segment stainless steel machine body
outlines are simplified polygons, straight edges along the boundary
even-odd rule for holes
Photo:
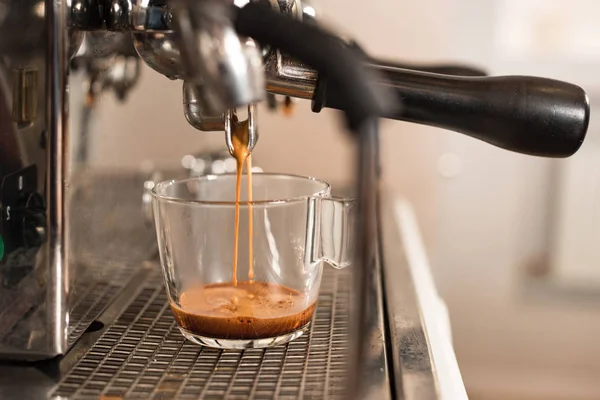
[[[0,34],[2,115],[0,171],[2,218],[0,222],[0,271],[3,286],[0,295],[0,353],[3,357],[25,360],[47,359],[66,352],[76,339],[78,330],[70,329],[79,323],[71,312],[81,288],[77,280],[96,272],[85,266],[91,255],[81,248],[91,248],[95,237],[92,229],[78,227],[74,233],[69,227],[76,219],[92,219],[95,211],[85,203],[89,186],[94,185],[86,169],[91,111],[102,92],[112,89],[122,100],[138,80],[141,60],[171,79],[187,77],[183,90],[184,114],[193,127],[209,131],[226,131],[225,106],[252,104],[265,96],[265,86],[277,93],[290,94],[290,82],[314,81],[315,74],[293,71],[298,62],[282,61],[279,52],[263,50],[269,64],[275,84],[265,84],[262,60],[258,47],[249,39],[240,40],[218,2],[200,2],[194,7],[181,2],[179,23],[200,24],[180,29],[188,37],[178,42],[188,44],[183,47],[175,45],[176,35],[169,25],[171,9],[167,2],[147,1],[20,1],[3,0],[1,5]],[[70,67],[84,71],[88,79],[81,131],[69,132],[68,87]],[[299,2],[274,2],[272,6],[298,18],[302,16]],[[222,43],[230,44],[215,54],[198,53],[198,49],[219,49]],[[20,26],[27,26],[26,34],[15,35]],[[205,70],[197,71],[196,66],[201,64]],[[239,68],[241,61],[247,67]]]
[[[47,9],[42,1],[2,2],[3,13],[1,26],[2,82],[1,109],[2,155],[0,159],[0,178],[2,185],[0,232],[4,245],[1,263],[2,286],[0,305],[0,352],[5,355],[32,359],[49,357],[65,351],[67,344],[67,296],[69,289],[69,276],[65,267],[68,262],[66,220],[66,151],[68,147],[66,124],[67,112],[66,101],[68,34],[66,16],[58,5]],[[12,33],[20,30],[24,33],[17,36]],[[27,26],[25,31],[18,26]]]

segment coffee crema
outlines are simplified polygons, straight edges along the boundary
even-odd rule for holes
[[[185,290],[180,296],[180,306],[171,303],[171,308],[179,327],[193,334],[218,339],[257,339],[274,337],[284,335],[295,331],[307,325],[311,320],[316,306],[315,302],[308,304],[309,298],[300,292],[282,285],[262,282],[238,281],[236,285],[231,282],[202,285]]]

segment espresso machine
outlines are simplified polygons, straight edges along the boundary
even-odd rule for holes
[[[312,12],[306,14],[300,0],[221,1],[217,0],[0,0],[0,356],[3,370],[23,376],[44,370],[44,380],[27,397],[160,396],[167,398],[204,397],[258,398],[273,388],[274,397],[347,398],[348,392],[362,398],[437,398],[440,384],[426,342],[413,288],[406,286],[397,308],[387,300],[390,278],[409,279],[400,266],[407,261],[393,260],[380,249],[397,238],[380,216],[378,144],[378,118],[386,118],[428,125],[458,132],[508,150],[541,157],[569,157],[581,147],[587,131],[590,111],[586,92],[575,85],[549,79],[520,76],[488,77],[477,69],[458,66],[419,66],[376,60],[355,42],[322,29]],[[310,336],[271,352],[229,352],[194,348],[172,335],[162,283],[156,267],[155,235],[143,222],[149,218],[141,200],[152,180],[116,182],[89,176],[85,167],[88,143],[85,113],[105,91],[113,91],[127,108],[127,93],[134,89],[143,63],[166,78],[182,81],[183,116],[198,131],[224,133],[223,148],[231,147],[231,129],[238,109],[247,110],[252,148],[258,143],[257,103],[267,101],[271,107],[298,99],[310,100],[314,113],[329,107],[343,112],[345,125],[357,142],[355,194],[358,200],[357,257],[350,273],[324,279],[321,315],[318,311]],[[69,74],[81,70],[87,76],[83,129],[71,130],[69,96],[76,88],[69,86]],[[280,373],[270,372],[269,357],[279,360]],[[118,203],[133,205],[114,216]],[[235,397],[236,384],[249,390]],[[398,265],[385,274],[382,264]],[[127,194],[123,187],[139,188]],[[98,193],[115,193],[103,199]],[[389,316],[392,309],[403,315]]]

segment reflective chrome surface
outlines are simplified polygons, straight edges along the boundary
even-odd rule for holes
[[[407,272],[393,268],[397,254],[386,254],[385,285],[390,313],[397,317],[389,323],[390,336],[392,340],[394,364],[396,368],[406,371],[396,385],[401,386],[407,398],[434,398],[466,400],[468,397],[452,344],[452,335],[448,311],[435,286],[434,280],[416,216],[413,207],[407,199],[388,196],[384,201],[384,208],[390,211],[388,221],[382,224],[384,241],[388,244],[400,243],[408,266]],[[396,290],[394,283],[401,279],[408,279],[413,285],[401,292]],[[398,344],[404,342],[415,342],[414,350],[410,352]],[[413,312],[414,308],[420,310],[419,314]]]
[[[99,30],[103,27],[105,18],[103,9],[104,3],[92,0],[71,0],[66,3],[69,8],[70,23],[73,28],[79,30]]]
[[[38,110],[38,77],[39,73],[36,69],[30,68],[20,68],[13,70],[12,78],[13,86],[12,119],[16,122],[18,127],[22,127],[31,124],[35,122]]]
[[[190,125],[199,130],[207,132],[218,131],[222,132],[225,130],[224,117],[222,114],[215,116],[205,114],[195,93],[194,86],[184,81],[183,88],[183,100],[184,114],[186,119]]]
[[[125,2],[130,3],[131,15],[129,20],[131,21],[131,29],[138,31],[168,31],[171,20],[171,2],[163,0],[112,0],[114,5],[115,2]]]
[[[94,31],[106,29],[110,31],[127,31],[134,30],[138,31],[157,30],[167,30],[170,17],[169,8],[165,1],[155,0],[109,0],[105,1],[91,0],[69,0],[71,25],[75,29],[82,31]]]
[[[88,202],[86,207],[71,207],[78,195],[91,183],[84,177],[85,151],[79,157],[74,154],[72,143],[79,143],[80,149],[87,150],[86,129],[69,133],[68,78],[69,61],[77,51],[72,66],[85,68],[89,75],[89,102],[84,102],[85,115],[90,116],[94,99],[100,92],[110,88],[122,99],[138,79],[140,60],[135,55],[129,34],[102,32],[87,32],[83,46],[84,33],[73,29],[78,22],[76,13],[70,13],[69,5],[90,7],[90,2],[60,2],[32,0],[0,1],[2,12],[0,20],[0,51],[3,57],[0,63],[0,239],[5,250],[0,258],[0,358],[31,360],[50,358],[65,352],[74,341],[69,338],[75,326],[80,334],[91,321],[81,323],[81,318],[93,319],[95,315],[82,316],[76,309],[75,299],[82,284],[79,279],[88,270],[76,261],[85,245],[93,237],[80,229],[74,232],[69,228],[75,219],[92,212]],[[70,248],[73,239],[78,245]]]
[[[411,273],[406,256],[406,252],[403,248],[401,251],[384,251],[382,260],[386,306],[388,311],[389,347],[392,364],[395,388],[397,393],[404,393],[404,399],[438,399],[436,376],[436,372],[430,357],[430,351],[416,294],[414,278]],[[395,247],[409,239],[402,237],[400,229],[395,222],[393,209],[396,198],[389,195],[382,198],[383,209],[386,213],[386,217],[381,219],[382,243],[384,249]]]
[[[68,52],[70,61],[78,52],[85,38],[85,32],[79,31],[74,30],[73,28],[69,28]]]
[[[237,115],[236,109],[231,109],[226,112],[224,118],[225,124],[225,134],[226,144],[229,151],[232,155],[234,152],[234,146],[232,140],[232,135],[233,135],[237,125],[248,124],[248,139],[247,146],[248,150],[252,151],[257,143],[259,137],[257,124],[256,120],[257,108],[256,104],[252,103],[248,105],[248,116],[246,121],[239,121]]]
[[[72,6],[73,28],[90,31],[78,56],[106,57],[122,50],[124,41],[118,33],[112,31],[130,32],[136,52],[148,66],[170,79],[183,79],[187,82],[186,86],[195,86],[195,93],[192,99],[184,89],[184,103],[186,118],[191,125],[202,131],[217,130],[217,117],[208,119],[208,115],[221,115],[227,109],[262,100],[265,96],[263,87],[274,94],[308,99],[312,98],[317,76],[316,71],[265,46],[260,50],[252,40],[238,37],[231,25],[228,15],[229,9],[219,2],[179,0],[168,4],[157,1],[127,0],[111,0],[109,10],[103,14],[98,10],[96,1],[75,1]],[[302,19],[304,10],[300,0],[269,0],[273,9],[297,19]],[[99,18],[104,20],[107,31],[95,32],[101,24]],[[248,0],[235,1],[235,5],[242,7]],[[261,52],[266,61],[263,69],[260,57]],[[172,13],[179,21],[173,21]],[[177,27],[177,33],[172,32]]]
[[[135,49],[144,62],[154,70],[170,79],[182,79],[180,51],[175,42],[175,37],[169,25],[171,21],[170,7],[159,2],[151,2],[139,0],[113,0],[111,4],[111,11],[108,18],[107,25],[108,29],[127,31],[131,31]]]
[[[55,293],[49,296],[47,316],[48,322],[46,333],[49,340],[49,347],[58,354],[64,353],[67,349],[68,304],[67,297],[70,290],[69,257],[70,253],[68,224],[69,216],[68,202],[69,190],[69,170],[70,144],[68,136],[68,99],[67,95],[68,75],[68,25],[66,4],[62,2],[52,2],[52,7],[46,7],[46,17],[48,29],[47,43],[46,94],[48,99],[46,103],[48,115],[47,140],[47,156],[46,189],[47,221],[49,233],[45,251],[49,268],[48,283]]]
[[[229,7],[226,3],[210,1],[179,0],[173,3],[174,25],[176,33],[176,41],[181,53],[182,69],[186,82],[194,85],[196,94],[203,110],[214,115],[219,115],[229,109],[260,101],[264,98],[264,74],[260,52],[252,40],[239,38],[232,24]]]
[[[67,26],[63,7],[59,6],[45,11],[43,2],[31,0],[5,1],[0,2],[2,13],[0,20],[0,145],[0,238],[3,242],[4,253],[0,258],[0,357],[35,359],[50,357],[65,350],[66,340],[64,333],[66,318],[65,300],[67,283],[64,277],[65,244],[51,232],[53,228],[64,229],[64,210],[56,198],[64,195],[64,187],[59,182],[64,173],[63,154],[65,148],[63,127],[66,113],[63,103],[66,90]],[[56,139],[53,149],[58,154],[49,160],[50,138]],[[48,97],[58,102],[54,107],[49,107]],[[45,191],[45,186],[57,183],[57,188]],[[51,247],[60,242],[59,249]]]
[[[135,48],[140,57],[144,60],[146,64],[159,73],[170,79],[182,79],[180,68],[181,62],[179,50],[174,41],[174,34],[169,32],[134,32],[132,35]]]
[[[354,249],[355,259],[351,266],[354,297],[352,299],[354,313],[352,321],[350,363],[352,368],[349,375],[348,390],[348,398],[363,399],[378,398],[369,379],[362,379],[364,374],[362,366],[370,357],[372,349],[372,334],[370,326],[370,320],[373,316],[373,310],[376,306],[370,293],[376,288],[381,289],[381,282],[377,280],[381,258],[379,243],[381,239],[378,229],[382,216],[379,208],[380,190],[379,126],[377,119],[364,122],[369,124],[360,134],[357,141],[356,156],[357,220],[355,227],[356,240]]]
[[[265,63],[266,85],[267,90],[272,93],[306,99],[312,99],[316,83],[317,77],[316,71],[296,60],[295,60],[276,51],[270,53]]]
[[[108,3],[108,10],[106,18],[106,28],[109,30],[127,30],[131,28],[133,24],[133,7],[135,2],[128,0],[110,0]]]
[[[84,60],[89,61],[95,59],[103,59],[118,54],[122,55],[135,56],[136,54],[132,44],[130,33],[102,31],[94,31],[92,32],[86,32],[78,51],[75,56],[75,60]]]

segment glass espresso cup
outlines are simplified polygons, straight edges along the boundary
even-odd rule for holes
[[[236,175],[205,176],[159,183],[153,189],[153,206],[162,268],[173,314],[182,334],[193,342],[211,347],[234,349],[268,347],[288,342],[302,335],[309,325],[315,310],[324,261],[338,269],[347,266],[352,258],[352,240],[354,217],[353,200],[331,198],[329,184],[318,179],[280,174],[254,173],[252,177],[252,201],[248,201],[247,175],[243,175],[239,205],[238,238],[236,247]]]

